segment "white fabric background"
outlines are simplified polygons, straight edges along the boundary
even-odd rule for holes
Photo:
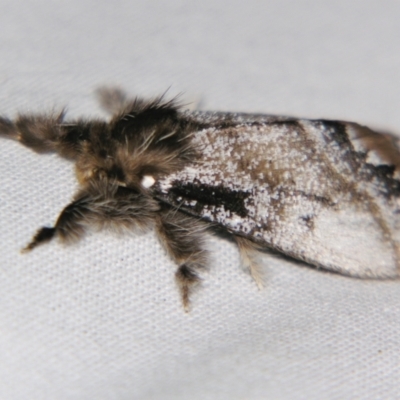
[[[55,242],[22,256],[19,252],[39,226],[53,223],[62,207],[68,203],[76,187],[71,164],[52,155],[40,156],[12,142],[0,138],[0,399],[362,399],[396,399],[400,391],[400,282],[363,281],[320,272],[263,254],[267,286],[262,292],[240,268],[236,247],[216,237],[208,242],[213,253],[212,266],[193,302],[192,313],[184,314],[174,282],[174,267],[152,234],[118,236],[107,231],[88,235],[81,243],[67,248]],[[397,0],[329,1],[314,0],[226,1],[97,1],[3,0],[0,9],[0,112],[13,117],[17,110],[32,111],[48,110],[67,105],[70,116],[102,116],[91,93],[101,84],[118,84],[139,95],[151,96],[169,89],[171,96],[183,91],[188,98],[200,99],[203,109],[261,112],[352,120],[400,133],[400,4]]]

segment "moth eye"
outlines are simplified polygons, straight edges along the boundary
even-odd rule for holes
[[[103,170],[98,170],[97,173],[98,178],[103,179],[107,178],[107,173]]]
[[[89,180],[90,178],[103,179],[107,177],[107,175],[105,171],[101,169],[97,168],[93,168],[89,171],[88,176]]]
[[[97,175],[98,171],[98,169],[97,168],[93,168],[89,170],[87,175],[91,178]]]

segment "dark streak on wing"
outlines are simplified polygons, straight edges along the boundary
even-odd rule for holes
[[[349,146],[349,150],[352,147],[351,142],[346,131],[345,126],[344,124],[338,121],[324,120],[318,120],[314,121],[317,122],[322,123],[325,127],[332,128],[329,130],[331,137],[331,139],[338,143],[340,145],[345,145]]]
[[[376,179],[383,184],[376,188],[383,197],[389,198],[396,197],[396,198],[400,196],[400,182],[392,177],[395,170],[395,166],[391,165],[382,165],[376,166],[371,164],[365,163],[365,169],[370,177],[369,181],[370,180]]]
[[[325,139],[330,143],[334,142],[340,147],[341,151],[341,156],[344,162],[345,161],[352,171],[358,172],[363,162],[362,157],[355,151],[350,139],[346,131],[346,128],[344,124],[338,121],[322,120],[318,120],[314,122],[321,123],[325,129],[323,129]]]
[[[307,199],[307,200],[320,203],[325,206],[328,207],[335,207],[336,203],[331,200],[330,198],[313,194],[309,194],[304,191],[300,190],[295,190],[292,194],[300,195]]]
[[[315,122],[320,122],[329,128],[329,135],[327,139],[336,143],[343,149],[342,157],[354,171],[360,172],[364,179],[370,182],[375,179],[376,179],[383,184],[377,190],[384,196],[388,198],[393,196],[398,197],[400,194],[400,182],[394,178],[394,173],[396,169],[396,165],[388,164],[375,165],[367,162],[367,152],[362,152],[356,151],[346,129],[345,124],[339,121],[319,120]],[[378,135],[377,138],[382,139],[382,135]],[[372,145],[370,150],[373,150]]]
[[[196,181],[192,183],[174,181],[168,193],[172,204],[180,203],[184,200],[190,201],[194,199],[197,203],[192,207],[194,211],[200,212],[206,205],[219,207],[223,206],[225,210],[228,210],[242,217],[247,216],[247,210],[244,203],[245,199],[250,196],[249,192],[237,190],[231,190],[221,185],[212,186]],[[187,208],[186,203],[183,208]],[[181,201],[177,199],[182,198]]]

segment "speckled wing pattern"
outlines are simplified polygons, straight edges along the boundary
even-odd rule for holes
[[[158,181],[153,188],[155,196],[183,212],[221,226],[231,233],[245,237],[257,243],[319,267],[347,275],[366,278],[389,278],[398,276],[400,268],[400,186],[398,171],[400,159],[398,142],[392,137],[378,133],[357,124],[337,121],[313,120],[257,115],[212,113],[192,113],[187,116],[204,124],[205,128],[193,132],[192,143],[199,155],[198,159],[181,170]]]

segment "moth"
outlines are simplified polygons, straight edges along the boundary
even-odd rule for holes
[[[54,152],[74,162],[80,187],[72,201],[61,212],[54,226],[41,228],[24,250],[28,251],[56,237],[64,241],[79,240],[90,225],[112,225],[143,229],[154,228],[165,248],[177,265],[176,277],[185,310],[189,309],[191,294],[200,281],[201,271],[207,267],[208,256],[204,244],[205,231],[217,231],[229,236],[237,243],[243,263],[258,284],[262,284],[261,270],[254,258],[257,249],[271,249],[319,268],[358,278],[394,278],[400,275],[400,148],[398,139],[351,122],[302,119],[270,115],[214,112],[184,111],[175,100],[165,101],[162,96],[153,100],[129,99],[121,89],[103,88],[100,92],[101,105],[113,115],[109,121],[80,119],[67,121],[63,112],[58,114],[18,115],[16,119],[0,118],[0,132],[5,137],[13,139],[38,152]]]

